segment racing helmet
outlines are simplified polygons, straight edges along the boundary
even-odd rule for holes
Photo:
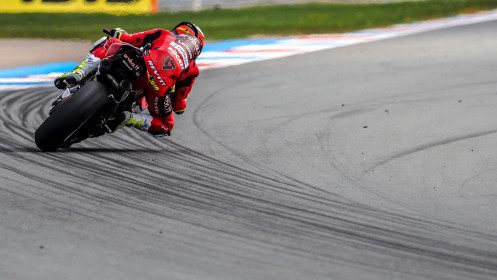
[[[203,33],[200,28],[196,25],[190,22],[184,21],[186,22],[182,22],[175,26],[172,32],[178,35],[181,34],[189,34],[193,35],[199,40],[200,44],[200,50],[199,55],[202,50],[204,45],[205,38]]]

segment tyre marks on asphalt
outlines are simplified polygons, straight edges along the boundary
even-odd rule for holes
[[[384,211],[352,202],[332,193],[321,192],[286,175],[269,170],[219,142],[229,152],[242,157],[244,165],[238,165],[191,149],[170,139],[154,139],[132,130],[92,140],[60,153],[38,153],[33,142],[33,132],[44,117],[53,94],[51,89],[6,92],[0,95],[1,113],[0,160],[2,191],[44,204],[83,219],[93,220],[143,234],[157,233],[160,229],[168,232],[170,242],[179,241],[198,246],[198,242],[183,237],[183,230],[203,232],[212,237],[211,243],[202,245],[213,251],[219,243],[230,247],[230,253],[240,258],[234,249],[238,246],[255,246],[266,255],[283,257],[265,263],[257,259],[258,253],[247,256],[248,261],[267,268],[282,267],[288,274],[282,276],[305,274],[324,279],[333,274],[331,267],[339,265],[354,269],[373,270],[382,275],[402,275],[404,279],[431,278],[453,278],[490,279],[497,276],[496,236],[449,224]],[[192,261],[202,261],[204,257],[194,256]],[[361,254],[347,253],[360,248]],[[228,261],[228,256],[218,261]],[[288,263],[299,263],[293,267]],[[57,216],[52,219],[65,219]]]

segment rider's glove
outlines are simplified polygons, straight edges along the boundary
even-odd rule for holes
[[[121,39],[121,35],[127,33],[124,29],[118,28],[114,28],[116,29],[111,29],[111,34],[113,38]]]

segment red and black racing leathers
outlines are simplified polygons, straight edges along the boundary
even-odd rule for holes
[[[178,35],[161,28],[132,34],[122,33],[119,39],[114,38],[110,38],[95,47],[91,52],[99,58],[103,58],[109,46],[113,43],[122,41],[140,47],[150,42],[151,46],[150,50],[145,52],[144,56],[148,69],[150,82],[148,86],[144,91],[146,103],[141,105],[148,105],[149,110],[153,118],[148,132],[156,136],[169,135],[174,125],[174,116],[173,111],[179,115],[185,110],[187,103],[187,97],[191,90],[196,78],[200,73],[195,61],[201,51],[200,43],[197,38],[189,34],[182,34]]]

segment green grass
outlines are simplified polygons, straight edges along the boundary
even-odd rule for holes
[[[0,14],[0,38],[43,38],[97,40],[102,35],[102,28],[121,27],[132,33],[159,27],[170,29],[178,22],[185,20],[189,20],[198,24],[204,32],[208,41],[236,38],[247,38],[253,36],[282,36],[289,35],[344,32],[389,25],[397,23],[403,23],[497,8],[497,0],[430,0],[398,3],[378,4],[332,4],[318,3],[290,5],[266,6],[238,9],[213,9],[196,12],[163,12],[153,15],[133,15],[121,16],[102,14]]]

